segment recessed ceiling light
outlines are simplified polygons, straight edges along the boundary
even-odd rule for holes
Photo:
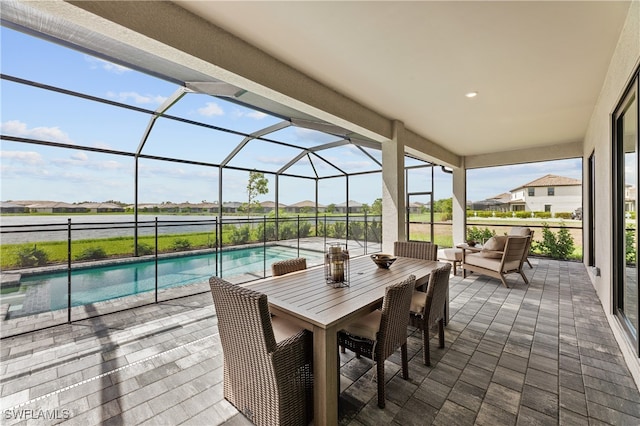
[[[470,92],[469,92],[464,95],[468,98],[473,98],[477,96],[478,94],[478,92],[474,91]]]

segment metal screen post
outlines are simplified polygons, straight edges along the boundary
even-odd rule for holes
[[[71,247],[72,243],[71,228],[71,218],[68,218],[68,244],[67,248],[68,254],[67,252],[68,274],[68,284],[67,288],[68,292],[68,323],[71,323],[71,290],[72,292],[71,283]]]
[[[368,231],[368,225],[367,214],[365,211],[364,218],[364,254],[366,255],[368,251],[368,241],[367,237]]]
[[[297,257],[300,257],[300,215],[298,215],[297,218]]]
[[[158,218],[156,215],[155,220],[155,303],[158,303]]]
[[[324,237],[324,247],[326,247],[327,239],[327,217],[325,213],[324,218],[324,233],[323,231]]]
[[[267,241],[266,234],[266,215],[263,215],[263,278],[267,277],[266,276],[266,268],[267,270],[266,261],[266,245]]]

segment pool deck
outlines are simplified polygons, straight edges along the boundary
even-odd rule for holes
[[[532,258],[533,269],[524,268],[531,285],[512,275],[507,279],[512,288],[504,288],[498,280],[475,274],[468,277],[450,276],[451,319],[445,331],[446,347],[439,350],[435,334],[432,340],[432,367],[422,365],[420,331],[409,328],[409,381],[401,379],[399,351],[386,361],[387,409],[377,409],[375,371],[370,360],[354,358],[353,353],[341,354],[340,424],[347,425],[556,425],[640,425],[640,393],[626,365],[583,264]],[[46,425],[55,423],[78,425],[245,425],[251,424],[223,397],[222,370],[223,362],[215,312],[209,292],[143,306],[1,340],[0,399],[4,425]],[[37,415],[55,416],[57,421],[24,420]]]

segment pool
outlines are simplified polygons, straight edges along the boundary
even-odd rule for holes
[[[80,306],[127,296],[135,295],[155,290],[155,260],[74,270],[71,279],[72,294],[71,301],[72,306]],[[68,280],[67,271],[55,273],[38,275],[21,278],[20,291],[24,296],[19,303],[13,303],[9,310],[10,318],[67,308],[68,292],[67,293]],[[298,249],[282,246],[267,246],[266,250],[261,246],[220,252],[217,254],[222,260],[222,267],[218,266],[218,275],[229,277],[251,274],[261,277],[266,266],[268,275],[271,263],[298,256]],[[211,276],[216,274],[216,253],[163,259],[158,260],[158,288],[163,289],[204,282]],[[307,258],[310,263],[322,263],[322,253],[310,250],[300,250],[300,256]],[[19,301],[13,294],[13,300]]]

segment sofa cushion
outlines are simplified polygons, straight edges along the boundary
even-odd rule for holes
[[[501,259],[503,255],[504,251],[500,251],[488,250],[483,248],[480,254],[483,257],[497,259]]]
[[[479,253],[473,253],[465,256],[465,263],[471,265],[480,267],[498,272],[500,268],[501,259],[490,258],[484,257]],[[520,260],[515,260],[504,264],[503,268],[503,272],[518,269],[520,265]]]

